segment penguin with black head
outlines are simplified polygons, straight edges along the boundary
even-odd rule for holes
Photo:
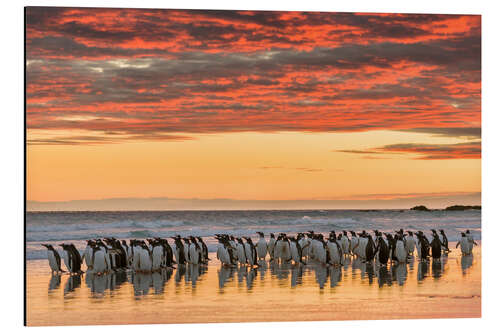
[[[451,252],[449,248],[448,238],[447,237],[443,229],[439,229],[441,237],[441,241],[443,245],[443,252],[447,253]]]
[[[57,274],[64,272],[65,271],[61,269],[61,259],[58,252],[54,249],[52,245],[48,244],[40,244],[43,246],[48,249],[47,250],[47,258],[48,256],[49,265],[52,271],[52,274],[56,273]]]
[[[432,258],[435,260],[440,260],[441,256],[441,250],[442,244],[436,231],[437,230],[431,229],[432,233],[433,239],[431,242],[431,250]]]

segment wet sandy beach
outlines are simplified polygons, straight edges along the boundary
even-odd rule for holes
[[[475,246],[473,256],[462,257],[459,250],[454,249],[449,255],[436,262],[421,263],[415,258],[409,264],[383,267],[364,264],[357,260],[348,260],[342,268],[324,267],[313,264],[305,266],[268,263],[255,270],[244,268],[222,268],[218,260],[212,257],[209,267],[187,266],[152,274],[114,273],[99,277],[84,274],[80,277],[66,275],[51,277],[47,260],[31,260],[27,262],[27,322],[28,326],[119,324],[244,322],[278,321],[358,320],[436,318],[476,318],[481,316],[481,248]]]

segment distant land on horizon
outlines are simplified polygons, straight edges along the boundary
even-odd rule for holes
[[[224,199],[185,199],[161,197],[157,198],[115,198],[92,200],[79,200],[46,202],[27,200],[26,205],[26,211],[136,211],[140,210],[147,211],[176,210],[290,210],[313,209],[407,209],[419,205],[423,205],[431,209],[443,209],[449,206],[456,205],[474,206],[481,205],[481,192],[454,194],[428,194],[396,197],[387,199],[381,195],[377,198],[362,199],[300,200],[246,200]]]

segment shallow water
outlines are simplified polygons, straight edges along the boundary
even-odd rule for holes
[[[441,260],[422,263],[415,259],[406,264],[383,267],[373,264],[363,263],[359,260],[347,260],[343,267],[325,267],[317,264],[299,265],[281,264],[265,262],[258,269],[221,267],[219,262],[213,256],[208,266],[187,265],[153,274],[136,274],[132,272],[115,273],[98,276],[87,274],[80,276],[51,276],[47,260],[31,260],[27,262],[27,325],[70,325],[219,322],[333,320],[481,317],[481,248],[475,246],[473,256],[461,256],[460,251],[455,249]]]

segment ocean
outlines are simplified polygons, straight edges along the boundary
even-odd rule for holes
[[[237,236],[246,236],[257,239],[256,231],[263,231],[268,239],[269,233],[283,232],[289,234],[311,230],[324,233],[334,231],[349,230],[371,232],[375,229],[385,232],[392,232],[401,228],[414,231],[421,230],[427,235],[431,234],[430,229],[444,229],[449,241],[458,241],[461,231],[470,230],[475,239],[481,239],[481,210],[455,211],[436,210],[432,211],[392,210],[247,210],[243,211],[134,211],[100,212],[96,211],[74,212],[26,212],[26,260],[45,259],[47,251],[39,244],[44,243],[55,245],[62,243],[73,243],[81,252],[85,248],[87,239],[110,237],[121,239],[142,239],[156,237],[169,237],[179,234],[183,236],[200,236],[204,238],[211,253],[216,251],[216,240],[212,237],[217,233],[228,233]]]

